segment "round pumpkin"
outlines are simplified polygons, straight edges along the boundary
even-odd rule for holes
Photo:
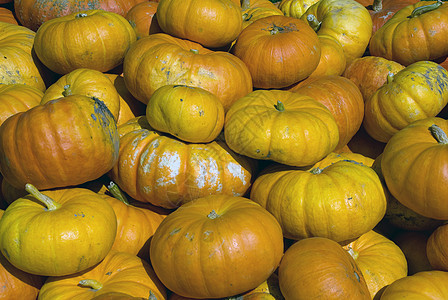
[[[213,51],[203,47],[197,43],[173,37],[164,33],[157,33],[141,39],[134,43],[126,54],[123,66],[123,74],[127,88],[134,97],[146,104],[156,89],[164,85],[173,84],[180,84],[202,88],[218,96],[226,111],[233,102],[252,91],[252,80],[250,72],[244,62],[230,53],[222,51]]]
[[[184,85],[165,85],[156,90],[147,103],[146,115],[149,125],[156,130],[170,134],[184,141],[194,143],[207,143],[213,141],[221,132],[223,128],[225,115],[223,106],[218,97],[210,92],[201,88]]]
[[[136,34],[133,28],[125,18],[115,13],[102,10],[96,10],[92,9],[75,13],[49,20],[40,26],[36,33],[34,44],[34,48],[37,56],[43,64],[56,73],[64,75],[78,68],[88,68],[104,72],[108,71],[122,64],[126,52],[132,43],[136,41]]]
[[[115,214],[111,206],[104,201],[99,195],[87,189],[71,188],[40,192],[32,185],[27,184],[26,189],[30,194],[11,203],[0,220],[0,250],[7,260],[16,267],[28,273],[45,276],[62,276],[85,270],[93,266],[102,260],[110,250],[115,239],[117,224]]]
[[[241,98],[234,103],[226,114],[224,129],[225,138],[228,145],[235,152],[258,160],[270,160],[293,166],[305,166],[310,165],[318,161],[334,150],[339,140],[339,136],[337,124],[332,114],[327,107],[313,98],[297,93],[279,90],[256,90]]]
[[[313,237],[304,239],[294,243],[286,250],[280,264],[278,271],[280,288],[285,299],[295,299],[300,300],[319,299],[338,300],[336,299],[371,300],[369,291],[362,273],[354,260],[339,244],[332,240],[321,237]]]
[[[238,37],[242,29],[241,7],[231,0],[159,0],[159,4],[157,8],[157,20],[159,25],[163,32],[179,38],[186,39],[199,43],[205,47],[210,48],[217,48],[225,46],[229,44]]]
[[[31,108],[40,104],[40,102],[44,94],[42,91],[32,86],[21,84],[0,84],[0,125],[8,118],[13,115],[17,113],[26,111]]]
[[[47,189],[77,185],[98,178],[110,170],[117,161],[119,146],[119,138],[115,121],[109,110],[102,101],[89,98],[83,95],[71,95],[36,106],[24,112],[20,112],[7,119],[0,128],[0,170],[6,180],[16,188],[23,189],[26,183],[30,183],[41,189]]]
[[[303,170],[291,168],[286,168],[282,170],[266,170],[256,178],[251,188],[250,199],[258,203],[274,215],[282,226],[283,233],[286,238],[297,240],[310,237],[325,237],[342,243],[357,238],[375,227],[384,216],[386,209],[386,199],[382,184],[377,174],[369,167],[361,163],[349,160],[340,160],[321,169],[317,167],[310,170]]]
[[[257,287],[270,276],[278,266],[283,254],[283,238],[281,228],[276,219],[263,208],[254,202],[246,198],[224,195],[212,195],[205,197],[199,198],[183,205],[166,217],[158,227],[152,239],[150,247],[150,258],[155,271],[162,283],[170,290],[181,296],[193,298],[220,298],[233,296]]]
[[[390,192],[400,203],[419,214],[432,219],[443,220],[448,220],[448,204],[446,200],[448,196],[446,188],[448,177],[444,175],[448,159],[446,152],[448,141],[446,134],[448,130],[448,120],[435,117],[415,121],[395,134],[389,141],[384,149],[381,161],[381,169],[387,186]]]
[[[244,195],[250,186],[254,170],[254,162],[248,158],[234,153],[221,139],[205,144],[186,143],[175,138],[159,132],[150,127],[145,116],[141,116],[128,121],[119,127],[120,141],[120,147],[118,160],[109,173],[112,180],[133,199],[170,209],[176,208],[182,204],[197,198],[212,194],[220,194],[240,196]]]
[[[101,72],[96,70],[85,68],[78,68],[60,77],[57,81],[47,88],[41,100],[41,104],[44,104],[52,100],[77,94],[86,96],[91,98],[94,97],[102,101],[110,111],[117,121],[120,109],[120,104],[119,95],[114,85],[108,77]]]
[[[145,261],[129,253],[111,250],[101,262],[88,270],[65,276],[49,277],[41,289],[39,295],[39,300],[87,299],[119,299],[152,299],[163,300],[167,299],[167,293],[166,289],[161,283],[154,272],[151,266]],[[106,298],[107,294],[124,294],[134,298]]]
[[[302,20],[296,18],[279,15],[275,15],[262,18],[250,24],[241,32],[232,49],[232,53],[239,58],[247,65],[252,77],[254,87],[266,89],[273,88],[281,88],[289,86],[306,78],[315,70],[319,63],[321,52],[319,40],[316,33]]]
[[[387,78],[387,83],[380,87],[365,103],[365,113],[363,125],[367,132],[375,139],[381,142],[385,143],[396,133],[411,123],[417,120],[436,116],[444,107],[448,102],[448,71],[434,62],[430,61],[419,61],[410,65],[393,75],[389,74]]]

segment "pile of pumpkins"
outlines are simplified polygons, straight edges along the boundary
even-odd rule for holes
[[[448,125],[446,107],[448,100],[448,5],[441,1],[387,0],[155,0],[64,1],[0,0],[0,169],[1,177],[0,244],[0,299],[42,300],[95,299],[382,299],[448,299],[448,261]]]

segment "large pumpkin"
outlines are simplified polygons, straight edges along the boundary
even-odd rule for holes
[[[88,68],[104,72],[108,71],[122,64],[126,52],[132,43],[136,41],[136,34],[133,28],[125,18],[115,13],[101,10],[94,10],[92,9],[49,20],[42,25],[37,31],[34,43],[34,48],[37,56],[43,64],[51,70],[59,74],[66,74],[78,68]]]
[[[185,297],[207,299],[233,296],[255,288],[268,278],[277,268],[283,253],[283,238],[281,228],[275,218],[259,205],[247,198],[222,195],[212,195],[205,197],[199,198],[183,205],[164,219],[155,232],[150,247],[150,256],[152,264],[157,275],[166,287],[177,294]]]
[[[16,188],[23,189],[26,183],[30,183],[41,189],[46,189],[76,185],[98,178],[110,170],[117,160],[119,147],[119,139],[114,118],[103,102],[80,95],[73,95],[51,101],[45,104],[36,106],[24,112],[17,113],[6,120],[0,128],[0,170],[6,180]]]
[[[244,195],[250,186],[254,170],[252,161],[246,157],[238,155],[228,148],[224,141],[219,139],[210,143],[205,144],[185,143],[178,139],[156,131],[149,126],[145,116],[141,116],[128,121],[119,127],[120,141],[120,148],[118,161],[109,173],[112,179],[128,194],[136,200],[171,209],[176,208],[184,203],[200,197],[212,194],[222,194],[240,196]]]
[[[26,189],[31,194],[18,199],[8,206],[0,221],[0,249],[5,258],[16,267],[28,273],[45,276],[62,276],[85,270],[101,261],[110,250],[115,238],[117,225],[115,214],[111,206],[104,201],[101,196],[89,190],[80,188],[68,188],[40,193],[36,188],[27,184]]]
[[[156,89],[164,85],[173,84],[181,84],[203,88],[219,97],[226,111],[233,102],[252,91],[252,78],[246,65],[237,57],[227,52],[210,50],[197,43],[173,37],[164,33],[157,33],[141,39],[134,43],[127,53],[123,65],[123,74],[126,85],[132,95],[142,102],[146,104]]]
[[[328,108],[313,98],[297,93],[279,90],[257,90],[241,98],[234,103],[226,114],[224,129],[225,139],[230,148],[238,153],[255,159],[270,160],[293,166],[307,166],[315,163],[334,150],[339,140],[339,136],[337,124]]]

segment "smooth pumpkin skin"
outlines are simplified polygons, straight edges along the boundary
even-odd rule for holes
[[[242,29],[241,7],[231,0],[159,0],[159,4],[157,8],[157,20],[159,25],[163,32],[179,38],[186,39],[199,43],[205,47],[210,48],[217,48],[225,46],[229,44],[238,37]]]
[[[306,22],[309,15],[314,15],[319,23],[321,22],[320,28],[316,31],[318,35],[324,34],[332,36],[338,40],[343,47],[347,63],[350,63],[354,58],[362,57],[369,43],[372,33],[372,20],[368,11],[364,6],[353,0],[320,0],[309,7],[305,13],[300,18]]]
[[[391,75],[385,84],[376,91],[365,103],[365,113],[363,125],[370,136],[379,141],[385,143],[396,133],[414,121],[435,116],[444,108],[448,102],[448,71],[434,62],[430,61],[418,61],[406,67],[394,75]]]
[[[197,43],[173,37],[164,33],[157,33],[141,39],[134,43],[126,54],[123,65],[123,74],[127,88],[135,98],[146,104],[156,89],[166,84],[182,84],[203,88],[219,97],[226,111],[233,102],[252,91],[252,80],[249,70],[242,60],[227,52],[221,51],[213,51],[203,47]]]
[[[412,5],[407,6],[396,12],[390,20],[374,33],[370,41],[369,48],[371,55],[383,57],[387,59],[395,61],[403,65],[407,66],[418,61],[432,60],[448,55],[448,46],[444,39],[448,33],[447,25],[448,21],[448,6],[443,4],[439,7],[431,11],[418,15],[414,17],[410,17],[415,8],[432,5],[437,1],[420,1]]]
[[[447,243],[448,239],[448,225],[445,224],[440,226],[432,232],[427,241],[426,252],[428,260],[432,268],[436,270],[448,271],[448,252],[446,248]]]
[[[23,112],[35,106],[39,105],[42,98],[44,94],[41,90],[31,86],[22,84],[0,84],[0,125],[9,117],[19,112]]]
[[[63,189],[45,191],[42,193],[60,205],[53,207],[38,199],[36,195],[28,195],[18,199],[9,205],[0,221],[0,249],[2,253],[14,266],[28,273],[45,276],[62,276],[85,270],[101,261],[111,249],[116,233],[116,217],[112,207],[108,204],[97,194],[87,189],[77,188],[67,188]]]
[[[399,279],[407,276],[408,272],[406,257],[400,248],[391,240],[372,230],[364,234],[354,241],[347,245],[343,246],[353,258],[361,271],[369,289],[372,300],[378,292],[384,287]]]
[[[40,70],[35,63],[32,53],[32,49],[34,44],[35,32],[34,32],[26,27],[4,22],[0,22],[0,84],[25,84],[37,88],[43,92],[46,88],[45,83],[40,72]]]
[[[34,44],[34,48],[37,56],[44,65],[54,72],[64,75],[78,68],[89,68],[102,72],[106,72],[122,64],[126,52],[132,43],[137,39],[135,31],[127,20],[119,14],[101,10],[90,9],[49,20],[40,26],[36,33]]]
[[[103,102],[111,112],[115,119],[117,120],[120,109],[120,104],[119,95],[114,85],[108,77],[99,71],[87,68],[78,68],[60,77],[57,81],[47,88],[41,101],[42,105],[52,100],[71,95],[79,94],[91,97],[95,97]]]
[[[394,61],[392,61],[381,57],[369,55],[354,59],[351,63],[347,65],[342,75],[343,76],[353,81],[359,88],[363,96],[364,102],[365,102],[381,87],[387,82],[387,78],[390,73],[394,75],[406,67]]]
[[[277,90],[256,90],[241,98],[234,103],[226,114],[224,129],[225,138],[228,145],[235,152],[255,159],[268,160],[294,166],[305,166],[315,163],[334,150],[338,142],[339,136],[337,124],[328,108],[311,97],[287,91]],[[278,109],[278,101],[284,105],[284,111]]]
[[[149,125],[156,130],[170,134],[184,141],[194,143],[207,143],[213,141],[221,132],[223,128],[225,115],[224,108],[218,97],[210,92],[201,88],[184,85],[165,85],[156,90],[147,103],[146,111],[146,115]]]
[[[119,127],[120,139],[120,152],[118,161],[109,173],[112,180],[124,191],[135,200],[149,203],[169,209],[176,208],[182,204],[196,198],[212,194],[222,194],[240,196],[244,195],[250,186],[255,170],[254,162],[248,158],[235,153],[227,147],[226,143],[218,139],[210,143],[205,144],[187,143],[154,130],[149,125],[145,116],[140,116],[129,121]]]
[[[448,205],[445,200],[448,196],[445,188],[446,184],[445,168],[448,161],[448,157],[445,152],[448,146],[442,143],[438,143],[429,130],[430,126],[435,124],[442,129],[445,133],[448,132],[448,121],[441,118],[434,117],[420,120],[414,122],[398,132],[391,138],[384,149],[381,161],[381,170],[388,188],[390,192],[399,202],[417,213],[426,217],[438,220],[448,220]]]
[[[186,297],[207,299],[233,296],[257,287],[270,276],[277,268],[283,254],[283,238],[281,228],[275,218],[259,205],[247,198],[224,195],[212,195],[196,199],[183,205],[166,217],[159,226],[154,235],[150,247],[150,258],[155,271],[159,278],[166,287],[177,294]]]
[[[49,277],[41,289],[39,295],[38,300],[88,299],[99,297],[99,299],[114,299],[112,298],[100,298],[101,295],[105,295],[113,293],[121,293],[139,299],[167,299],[167,293],[166,289],[160,282],[150,265],[145,261],[129,253],[111,250],[101,262],[88,270],[65,276]],[[94,280],[102,286],[90,285],[82,280]]]
[[[250,198],[264,207],[275,216],[282,226],[284,237],[296,240],[310,237],[319,236],[342,242],[356,238],[374,228],[383,217],[386,210],[386,199],[380,179],[371,168],[358,162],[347,160],[341,160],[321,169],[304,170],[289,168],[282,170],[266,172],[255,179],[251,189]]]
[[[232,49],[232,53],[239,58],[247,65],[252,77],[254,87],[266,89],[287,87],[306,78],[315,70],[319,63],[321,53],[321,49],[318,37],[314,31],[305,21],[295,18],[282,15],[275,15],[259,19],[250,24],[241,32]]]
[[[48,20],[64,16],[74,13],[91,9],[97,9],[116,13],[124,16],[130,8],[138,3],[143,2],[143,0],[103,0],[99,1],[79,0],[43,0],[39,1],[33,0],[16,0],[14,3],[14,10],[20,23],[34,31],[37,31],[42,24]]]
[[[134,6],[126,13],[125,17],[130,23],[133,27],[136,32],[137,38],[138,39],[145,36],[162,31],[159,26],[155,14],[157,11],[158,1],[150,0],[152,1],[144,1],[139,3]]]
[[[5,179],[16,188],[23,189],[26,183],[30,183],[41,189],[47,189],[77,185],[98,178],[111,169],[118,159],[119,138],[115,121],[111,113],[101,101],[92,99],[82,95],[71,95],[32,108],[24,112],[17,113],[6,120],[0,128],[0,169]]]
[[[387,287],[382,294],[380,299],[383,300],[407,299],[412,300],[442,300],[447,298],[448,294],[448,287],[446,283],[448,279],[448,272],[442,271],[433,270],[429,271],[425,271],[419,272],[413,275],[402,278],[394,282]]]
[[[313,237],[301,240],[290,246],[285,252],[278,270],[280,289],[285,299],[309,300],[322,299],[348,299],[359,300],[363,299],[367,300],[371,299],[367,285],[361,271],[354,260],[339,244],[332,240],[321,237]]]

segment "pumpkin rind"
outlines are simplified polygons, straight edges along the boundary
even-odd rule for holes
[[[40,90],[34,87],[22,84],[0,84],[0,125],[9,117],[19,112],[23,112],[35,106],[39,105],[44,93]]]

